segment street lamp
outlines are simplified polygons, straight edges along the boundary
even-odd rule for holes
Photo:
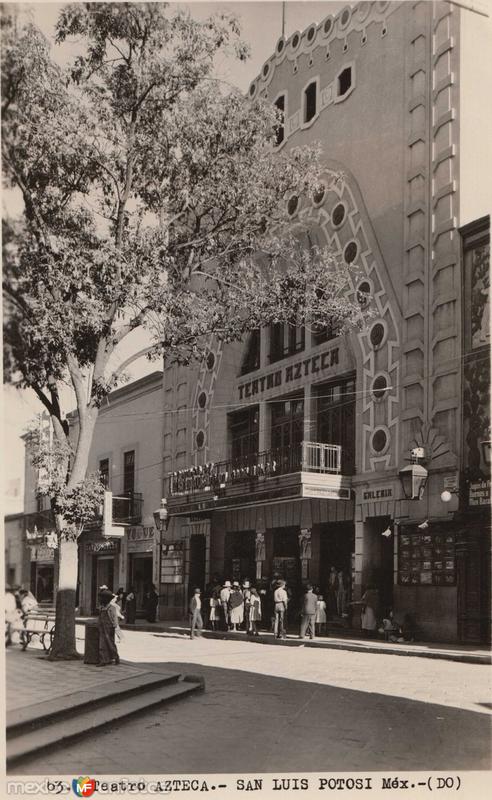
[[[160,508],[154,511],[153,514],[156,529],[159,531],[167,531],[170,522],[169,513],[167,507],[167,500],[164,498],[162,498]]]
[[[481,441],[480,444],[482,452],[483,460],[486,466],[490,467],[491,463],[491,443],[490,439],[485,441]]]
[[[421,500],[424,494],[425,487],[428,479],[428,471],[419,461],[425,459],[425,450],[421,447],[416,447],[411,451],[412,463],[403,468],[398,472],[405,499],[416,499]]]

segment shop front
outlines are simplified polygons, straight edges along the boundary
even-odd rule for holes
[[[79,545],[79,606],[81,614],[96,614],[98,606],[98,593],[101,586],[106,585],[111,591],[116,591],[119,585],[119,564],[120,540],[116,538],[94,537],[82,539]]]
[[[54,601],[54,550],[43,544],[41,545],[31,546],[31,590],[39,604],[49,605],[53,605]]]
[[[126,590],[133,587],[137,600],[137,617],[145,616],[146,612],[145,596],[154,581],[153,577],[155,528],[151,526],[136,526],[128,528],[126,539],[127,556],[128,560],[127,567],[128,584]]]

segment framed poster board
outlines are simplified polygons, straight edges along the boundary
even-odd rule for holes
[[[184,543],[181,541],[171,543],[166,543],[162,544],[161,553],[161,565],[160,582],[163,584],[173,584],[182,583],[184,579]]]
[[[400,534],[398,556],[398,584],[406,586],[415,585],[430,586],[434,585],[443,586],[452,586],[456,584],[455,534],[448,531],[444,533],[440,530],[432,533],[406,528]]]

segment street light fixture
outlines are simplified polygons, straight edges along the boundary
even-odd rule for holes
[[[160,508],[154,511],[153,514],[156,529],[159,531],[167,531],[170,522],[169,513],[167,507],[167,500],[164,498],[162,498]]]
[[[419,461],[425,458],[425,452],[423,448],[415,448],[412,452],[412,463],[403,468],[398,472],[405,499],[416,499],[421,500],[424,494],[425,487],[428,479],[428,471]]]
[[[491,463],[491,443],[490,439],[485,441],[481,441],[480,444],[482,452],[483,460],[486,466],[490,467]]]

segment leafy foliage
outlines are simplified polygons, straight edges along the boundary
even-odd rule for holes
[[[33,388],[54,419],[56,435],[69,435],[59,400],[60,384],[70,378],[75,391],[81,428],[68,485],[72,487],[84,478],[90,439],[100,404],[117,381],[108,366],[114,349],[134,328],[145,327],[153,333],[156,354],[184,364],[203,355],[204,334],[214,333],[225,341],[239,340],[247,330],[280,321],[323,325],[330,318],[341,331],[360,320],[360,306],[345,299],[349,273],[326,249],[306,245],[302,222],[294,230],[286,209],[286,196],[315,193],[320,184],[320,146],[274,152],[278,112],[263,99],[252,101],[213,78],[214,58],[222,50],[244,60],[249,51],[240,38],[237,19],[223,12],[201,23],[182,10],[173,13],[161,3],[79,3],[63,7],[57,25],[57,42],[78,36],[86,48],[66,70],[53,63],[47,41],[31,24],[19,32],[5,15],[3,27],[3,155],[6,183],[20,190],[24,201],[24,219],[5,223],[6,364],[8,375]]]

